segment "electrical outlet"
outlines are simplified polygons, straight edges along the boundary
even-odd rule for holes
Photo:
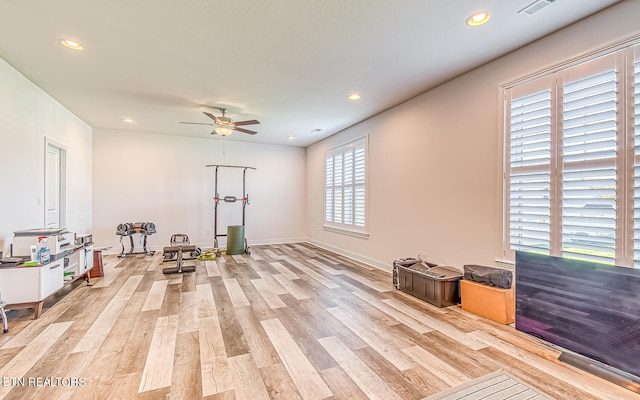
[[[206,228],[208,229],[205,229],[205,236],[210,236],[211,234],[211,233],[210,229]]]
[[[418,251],[417,254],[418,259],[423,260],[421,261],[426,261],[428,260],[427,256],[427,252],[424,252]]]

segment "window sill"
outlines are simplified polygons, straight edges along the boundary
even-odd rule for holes
[[[324,225],[323,224],[323,229],[326,231],[342,234],[352,236],[354,237],[365,238],[365,239],[369,237],[369,233],[367,232],[357,231],[339,227]]]
[[[496,267],[512,271],[516,272],[515,271],[515,261],[506,259],[494,259],[494,262]]]

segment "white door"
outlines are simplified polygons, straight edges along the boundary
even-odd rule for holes
[[[64,227],[64,179],[65,173],[64,169],[65,165],[64,160],[64,149],[47,142],[45,169],[45,224],[47,228],[57,228]]]

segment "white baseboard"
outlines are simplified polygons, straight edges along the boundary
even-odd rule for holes
[[[339,247],[334,246],[308,238],[301,237],[295,238],[283,238],[275,239],[253,240],[248,240],[248,246],[252,246],[276,244],[299,243],[306,242],[318,247],[331,251],[353,260],[387,272],[392,272],[392,265]],[[205,243],[191,243],[204,250],[213,248],[213,242]],[[121,248],[114,246],[109,251],[105,251],[104,254],[120,254]],[[164,247],[169,245],[149,246],[149,249],[158,252],[162,252]]]
[[[248,245],[249,247],[253,246],[275,244],[299,243],[309,241],[304,237],[300,237],[296,238],[283,238],[275,239],[253,240],[248,240]],[[195,245],[202,250],[208,250],[214,247],[212,240],[211,242],[197,243],[191,243],[191,245]],[[112,246],[109,250],[102,252],[106,255],[111,254],[120,254],[122,249],[120,245],[116,246]],[[156,245],[148,246],[149,250],[158,252],[162,252],[165,247],[169,246],[169,243],[162,245]],[[138,248],[141,246],[136,246],[135,251],[137,252],[141,252],[143,248]],[[125,252],[129,252],[129,248],[125,246]],[[220,246],[221,249],[225,249],[225,246]]]
[[[339,254],[365,264],[384,271],[387,272],[392,272],[392,265],[372,258],[337,247],[308,238],[306,241],[311,244],[316,246]]]
[[[280,244],[295,243],[308,242],[307,238],[303,237],[300,237],[296,238],[286,238],[276,239],[254,240],[249,240],[248,242],[249,246],[254,245],[259,245]]]

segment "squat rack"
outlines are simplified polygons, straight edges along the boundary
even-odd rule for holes
[[[246,205],[250,204],[248,195],[246,192],[246,172],[248,169],[257,170],[253,167],[228,165],[214,164],[210,164],[205,167],[215,167],[214,184],[214,190],[215,194],[214,201],[214,247],[218,250],[218,237],[226,237],[228,233],[218,234],[217,225],[218,227],[217,218],[218,206],[221,200],[227,203],[234,203],[237,201],[242,201],[242,225],[245,226],[245,211]],[[242,189],[242,197],[240,200],[234,196],[226,196],[222,198],[219,196],[218,189],[218,172],[220,168],[238,168],[243,169],[242,180],[243,180]],[[244,249],[246,253],[249,253],[246,237],[244,239]]]

